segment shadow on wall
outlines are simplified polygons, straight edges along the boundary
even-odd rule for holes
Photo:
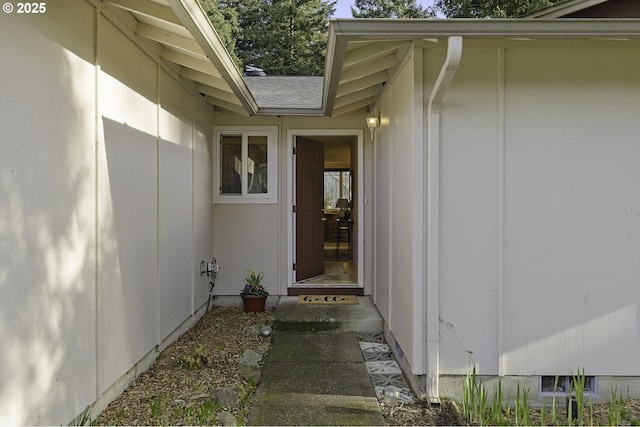
[[[98,277],[100,293],[100,340],[98,349],[100,356],[100,392],[123,374],[157,344],[157,234],[158,226],[157,203],[157,139],[153,136],[103,117],[104,142],[107,170],[100,170],[99,187],[99,261],[100,265]]]
[[[0,56],[11,59],[12,66],[5,69],[0,84],[0,128],[3,134],[0,149],[0,321],[0,424],[57,424],[69,421],[95,399],[95,273],[95,195],[94,91],[86,91],[94,76],[94,67],[77,53],[66,50],[53,40],[80,38],[69,29],[46,27],[66,12],[54,10],[37,30],[31,27],[35,20],[21,20],[15,15],[5,15],[0,21]],[[90,12],[92,8],[74,4],[70,16]]]

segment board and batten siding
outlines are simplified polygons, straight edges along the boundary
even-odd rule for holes
[[[640,60],[637,41],[555,41],[512,42],[507,48],[482,47],[480,42],[464,49],[462,63],[443,103],[441,137],[441,335],[440,374],[448,375],[466,374],[470,363],[476,363],[482,375],[541,375],[570,374],[580,368],[589,376],[640,376],[637,355],[640,351],[640,315],[638,283],[640,276],[640,167],[640,120]]]
[[[373,228],[375,247],[373,269],[375,303],[396,343],[396,356],[409,365],[414,374],[424,374],[424,290],[423,281],[424,253],[423,249],[424,229],[423,225],[425,196],[424,189],[424,146],[415,143],[424,139],[422,120],[423,111],[422,102],[422,52],[418,50],[411,50],[404,59],[395,76],[389,81],[376,105],[376,111],[380,117],[380,127],[376,132],[376,140],[374,147],[375,224]]]
[[[0,424],[67,424],[93,402],[109,403],[137,372],[136,364],[146,360],[176,335],[174,331],[194,322],[208,296],[208,281],[197,276],[199,260],[212,258],[211,109],[170,70],[166,69],[154,52],[133,42],[116,13],[96,9],[90,2],[60,2],[40,16],[5,14],[0,15],[0,54],[7,62],[0,85],[0,127],[3,131],[0,149],[0,266],[0,339],[4,343],[0,358]]]

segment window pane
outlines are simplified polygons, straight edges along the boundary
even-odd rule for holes
[[[221,141],[221,194],[241,194],[242,140],[242,136],[222,136]]]
[[[248,186],[248,193],[252,194],[267,193],[267,137],[265,136],[248,136],[247,178]]]
[[[324,200],[325,208],[334,208],[338,199],[340,198],[340,171],[324,171]]]
[[[350,171],[346,170],[341,171],[337,170],[325,170],[324,175],[324,202],[325,208],[335,208],[338,199],[346,199],[351,200],[352,196],[351,191],[351,184]]]

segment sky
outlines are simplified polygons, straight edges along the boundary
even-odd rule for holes
[[[350,7],[354,5],[355,0],[338,0],[336,7],[336,11],[333,16],[335,18],[352,18],[351,11]],[[428,6],[432,6],[434,0],[417,0],[417,4],[418,3],[425,7]]]

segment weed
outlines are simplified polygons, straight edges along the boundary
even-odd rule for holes
[[[471,372],[466,375],[463,384],[463,400],[462,404],[463,408],[463,415],[472,423],[480,422],[481,420],[479,397],[484,390],[484,386],[480,382],[477,376],[475,364]]]
[[[499,378],[497,387],[494,387],[494,391],[491,403],[489,416],[487,420],[487,424],[494,425],[503,425],[505,422],[503,410],[502,406],[503,398],[503,394],[501,378],[500,380]]]
[[[75,419],[69,424],[72,426],[84,426],[93,425],[92,422],[90,411],[88,405],[83,412]]]
[[[159,397],[155,397],[150,400],[149,406],[154,423],[158,425],[166,425],[169,421],[166,415],[168,407],[167,397],[163,395],[164,396]]]
[[[217,422],[217,413],[224,409],[219,405],[210,400],[205,400],[202,404],[198,409],[196,416],[196,425],[215,425]]]
[[[576,408],[577,414],[573,414],[577,419],[579,427],[584,425],[584,393],[586,378],[584,368],[581,373],[579,367],[576,375],[572,374],[572,379],[571,383],[575,389],[575,394]],[[568,394],[571,396],[571,393]],[[570,388],[571,391],[571,385]]]
[[[518,382],[517,386],[515,403],[514,407],[515,425],[530,425],[530,415],[528,395],[529,395],[529,388],[520,388],[520,383]]]
[[[178,359],[178,364],[183,368],[189,371],[192,371],[201,366],[209,363],[209,359],[204,350],[204,346],[199,346],[195,351],[195,355],[180,356]]]
[[[114,424],[119,425],[121,424],[121,422],[123,415],[123,408],[119,408],[116,410],[115,417],[116,415],[116,420]]]

